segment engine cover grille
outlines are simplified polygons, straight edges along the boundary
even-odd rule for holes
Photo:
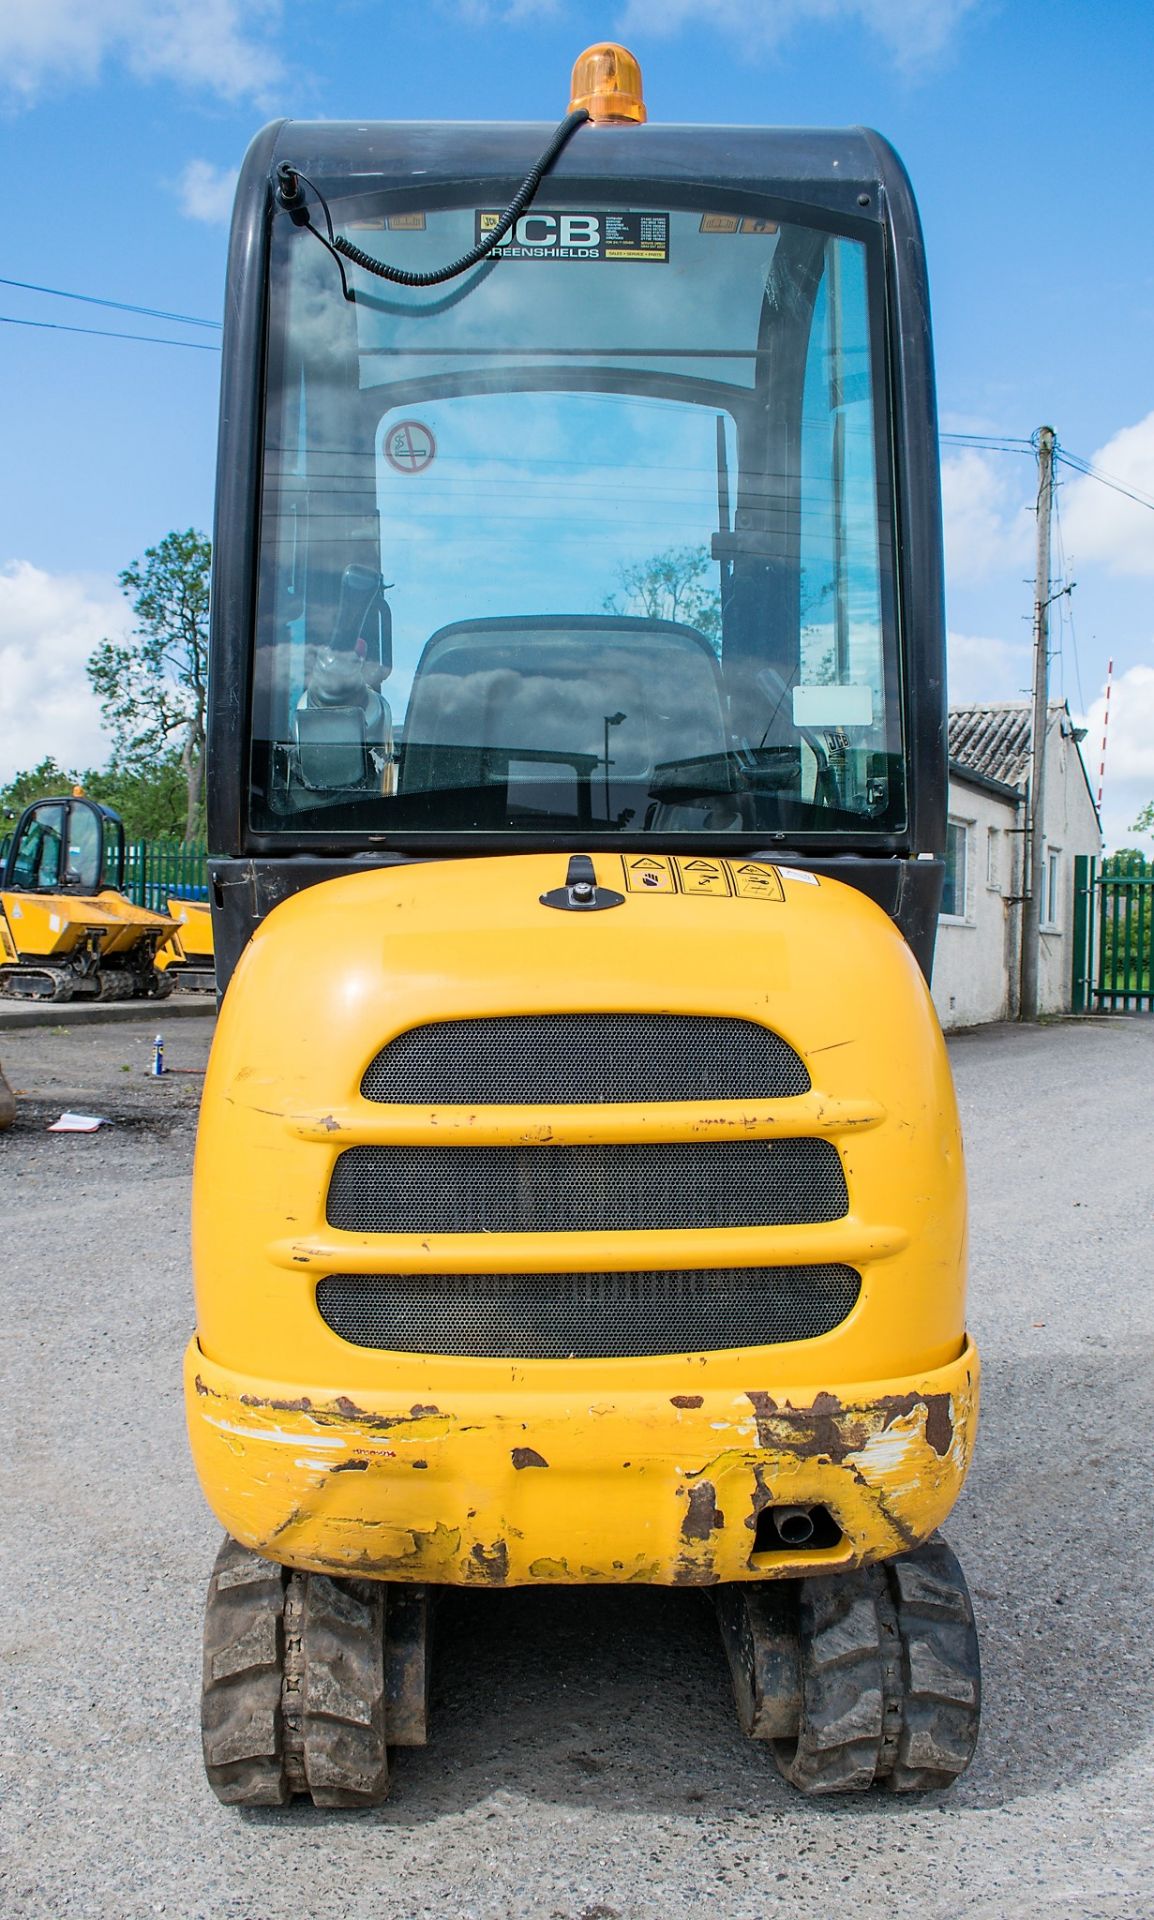
[[[731,1017],[601,1013],[555,1015],[499,1016],[429,1024],[398,1035],[379,1052],[364,1073],[360,1092],[370,1102],[426,1105],[463,1104],[520,1104],[539,1105],[774,1098],[797,1096],[810,1090],[810,1076],[800,1056],[779,1036],[753,1022]]]
[[[447,1233],[647,1231],[788,1225],[831,1221],[847,1214],[848,1196],[840,1155],[830,1140],[806,1139],[696,1143],[601,1144],[563,1147],[355,1147],[338,1155],[327,1198],[327,1220],[332,1227],[352,1232]]]
[[[315,1298],[323,1320],[340,1338],[355,1345],[406,1353],[532,1359],[635,1357],[716,1351],[814,1338],[832,1330],[848,1316],[860,1295],[860,1274],[845,1265],[810,1265],[775,1268],[701,1269],[620,1273],[331,1276],[319,1281]]]

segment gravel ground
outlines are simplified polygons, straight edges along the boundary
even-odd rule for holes
[[[797,1799],[735,1726],[722,1654],[706,1603],[690,1592],[543,1591],[454,1595],[441,1610],[432,1746],[398,1756],[393,1800],[374,1813],[228,1812],[202,1781],[197,1730],[200,1612],[217,1533],[194,1484],[183,1433],[178,1364],[191,1321],[185,1225],[198,1075],[147,1079],[156,1012],[138,1023],[3,1033],[3,1066],[23,1096],[17,1130],[2,1137],[5,1442],[0,1530],[0,1636],[4,1665],[0,1750],[0,1911],[6,1917],[178,1915],[183,1920],[363,1920],[669,1920],[698,1908],[721,1920],[919,1915],[919,1920],[1148,1920],[1154,1913],[1151,1501],[1140,1449],[1154,1438],[1151,1100],[1154,1022],[1111,1020],[959,1035],[951,1045],[967,1132],[973,1203],[972,1322],[986,1361],[978,1461],[948,1531],[974,1586],[984,1645],[987,1714],[973,1769],[948,1795],[824,1804]],[[211,1031],[208,1018],[183,1021],[166,1036],[169,1065],[202,1068]],[[110,1114],[116,1124],[90,1137],[47,1136],[43,1125],[65,1106]]]

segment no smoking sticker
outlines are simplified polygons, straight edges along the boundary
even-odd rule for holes
[[[408,474],[423,472],[432,462],[436,454],[436,442],[431,429],[421,421],[406,419],[389,428],[384,437],[383,449],[386,460],[394,470]]]

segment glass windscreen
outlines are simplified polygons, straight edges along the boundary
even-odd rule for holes
[[[404,290],[348,266],[348,300],[334,259],[313,234],[278,215],[273,240],[260,589],[254,669],[251,817],[258,830],[296,834],[835,834],[892,833],[904,823],[905,799],[876,272],[866,241],[813,226],[700,206],[606,203],[535,206],[496,255],[467,275],[430,290]],[[367,253],[419,272],[463,254],[497,218],[492,204],[396,210],[388,194],[368,192],[329,202],[334,226]]]

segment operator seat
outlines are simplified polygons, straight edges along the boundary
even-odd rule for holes
[[[442,627],[427,642],[417,667],[408,706],[398,792],[405,794],[556,778],[589,784],[611,776],[613,784],[646,787],[660,768],[726,753],[727,741],[720,668],[710,643],[694,629],[676,622],[604,615],[544,615],[466,620]]]

